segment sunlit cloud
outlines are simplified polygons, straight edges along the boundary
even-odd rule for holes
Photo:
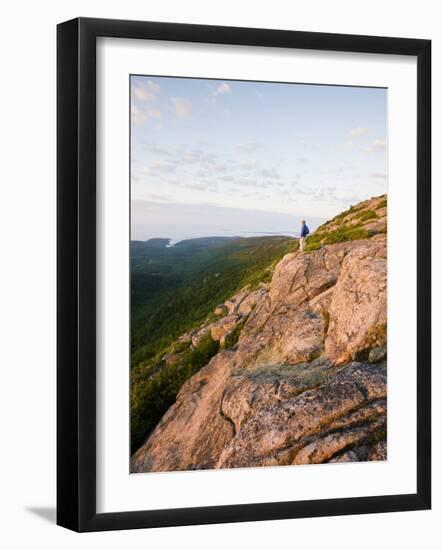
[[[159,119],[161,118],[161,112],[157,109],[149,109],[147,112],[147,114],[150,118]]]
[[[348,132],[348,137],[351,139],[356,139],[360,137],[365,134],[368,130],[368,128],[359,126],[352,129]]]
[[[376,140],[375,140],[366,147],[363,149],[367,152],[381,152],[386,150],[387,144],[385,140],[378,139]]]
[[[184,98],[176,97],[171,97],[170,99],[172,103],[176,116],[181,117],[189,117],[192,113],[192,106],[190,101]]]
[[[232,90],[229,84],[225,82],[223,82],[217,86],[212,95],[216,97],[216,96],[230,94],[232,93]]]
[[[133,124],[141,125],[146,119],[146,117],[142,112],[136,105],[132,104],[131,107],[131,120]]]
[[[141,109],[134,104],[131,104],[131,115],[132,123],[139,125],[144,123],[148,118],[157,120],[161,118],[161,112],[157,109],[146,109],[148,110]]]
[[[157,95],[161,92],[161,86],[158,84],[150,80],[138,83],[134,88],[133,93],[135,97],[141,101],[145,101],[150,102],[155,100]]]

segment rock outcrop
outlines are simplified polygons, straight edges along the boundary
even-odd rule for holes
[[[221,344],[221,349],[203,368],[183,385],[176,400],[145,443],[132,457],[131,470],[137,472],[224,468],[374,460],[384,460],[386,456],[386,235],[382,230],[367,238],[324,245],[310,252],[287,254],[274,269],[271,283],[253,290],[247,286],[215,310],[216,318],[179,340],[194,344],[207,333]],[[359,204],[348,216],[378,208],[382,210],[379,219],[386,218],[385,196]],[[226,344],[234,331],[239,334],[232,346]]]

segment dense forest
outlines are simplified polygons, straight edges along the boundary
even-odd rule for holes
[[[170,247],[168,239],[154,239],[131,242],[131,444],[134,451],[151,432],[167,409],[172,405],[182,384],[206,363],[218,350],[218,343],[212,341],[209,335],[195,347],[176,342],[180,335],[200,325],[216,307],[244,286],[258,287],[260,282],[268,282],[271,278],[273,268],[282,256],[297,247],[297,241],[284,236],[246,238],[236,237],[213,237],[185,240]],[[165,366],[164,355],[180,351],[180,362]]]

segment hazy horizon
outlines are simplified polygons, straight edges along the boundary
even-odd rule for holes
[[[160,204],[153,201],[132,201],[131,219],[142,220],[131,224],[131,240],[147,240],[151,238],[169,238],[175,242],[186,239],[219,236],[246,236],[284,235],[295,237],[299,236],[301,218],[288,214],[282,214],[263,211],[220,207],[208,204],[192,205],[176,203]],[[309,230],[313,231],[326,220],[321,218],[306,219]],[[144,226],[143,220],[148,220]]]

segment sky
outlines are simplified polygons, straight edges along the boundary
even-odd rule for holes
[[[131,95],[131,239],[143,240],[156,237],[167,237],[175,241],[187,238],[218,235],[299,234],[300,219],[305,219],[311,230],[357,202],[387,192],[387,89],[296,84],[143,76],[131,75],[130,79]]]

